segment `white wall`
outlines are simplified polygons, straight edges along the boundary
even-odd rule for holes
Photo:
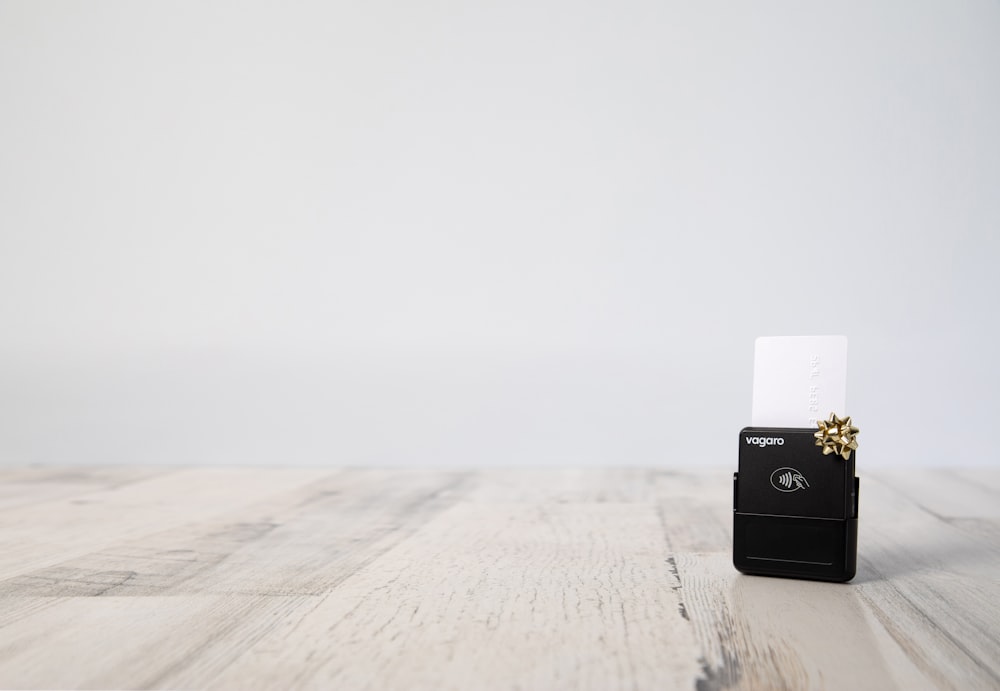
[[[851,340],[850,412],[862,428],[861,466],[998,463],[997,299],[1000,293],[1000,4],[992,0],[844,2],[483,1],[247,2],[0,2],[0,462],[119,463],[735,464],[736,432],[749,421],[753,339],[761,334],[846,333]]]

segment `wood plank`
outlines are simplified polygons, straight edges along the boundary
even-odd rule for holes
[[[50,653],[81,660],[75,673],[97,687],[121,686],[121,674],[142,672],[140,686],[155,686],[177,666],[208,675],[268,630],[279,613],[285,622],[314,609],[313,594],[325,592],[420,527],[422,514],[430,518],[451,502],[450,492],[465,479],[465,474],[387,471],[344,471],[208,520],[190,523],[0,582],[0,603],[29,603],[12,610],[0,605],[0,637],[18,650],[24,647],[25,630],[50,640]],[[183,645],[177,645],[177,619],[172,615],[104,622],[107,637],[127,636],[131,646],[141,643],[156,655],[146,656],[140,671],[129,662],[132,648],[94,657],[85,623],[98,612],[129,608],[124,604],[105,609],[98,603],[123,597],[170,604],[178,617],[198,623],[184,630]],[[37,666],[31,656],[13,655],[6,662],[0,649],[0,665],[18,678]],[[69,686],[63,676],[45,675],[42,687]],[[104,674],[107,664],[121,657],[111,677]],[[146,604],[136,604],[134,610],[143,612]],[[12,630],[21,619],[30,620]]]
[[[699,640],[701,671],[697,689],[749,688],[788,689],[815,688],[926,688],[927,680],[906,657],[897,654],[892,667],[886,660],[884,652],[895,646],[866,613],[865,604],[848,585],[736,575],[729,554],[685,554],[676,555],[679,593]]]
[[[37,466],[33,467],[0,469],[0,511],[60,499],[70,498],[102,489],[110,490],[171,472],[176,472],[177,468],[131,467],[122,468],[92,467],[67,468]]]
[[[0,476],[28,497],[0,511],[0,687],[266,688],[393,687],[420,688],[901,688],[1000,688],[1000,522],[992,508],[995,473],[973,470],[866,474],[863,478],[859,575],[851,585],[740,576],[731,566],[732,474],[727,469],[492,469],[481,471],[390,470],[188,469],[173,472],[102,469],[71,471],[29,469]]]
[[[317,481],[331,471],[320,469],[271,471],[222,468],[184,470],[106,489],[100,489],[71,498],[60,498],[0,512],[0,579],[5,579],[99,550],[126,539],[136,539],[145,535],[214,516],[274,494]]]
[[[1000,545],[988,537],[971,533],[958,524],[941,518],[909,496],[915,493],[919,499],[934,491],[934,484],[919,490],[908,472],[867,482],[863,491],[864,520],[859,538],[859,576],[853,583],[873,614],[915,665],[940,688],[998,688],[1000,681]],[[929,473],[923,477],[929,482],[936,477]]]
[[[733,474],[731,470],[713,469],[695,472],[691,471],[684,472],[663,470],[651,471],[649,479],[666,541],[673,553],[731,553],[733,517],[732,505],[733,491]]]
[[[98,487],[115,487],[184,469],[177,466],[149,466],[145,465],[111,466],[92,466],[88,465],[72,466],[26,465],[24,466],[0,466],[0,483],[11,482],[25,482],[41,484],[48,483],[69,483],[87,485]]]
[[[989,476],[985,473],[971,475],[956,473],[946,469],[918,468],[904,471],[868,473],[883,485],[889,485],[917,505],[938,516],[945,518],[979,518],[1000,519],[1000,491],[985,481]]]
[[[970,467],[948,468],[947,473],[952,474],[969,482],[976,483],[1000,493],[1000,467],[994,466],[979,466],[977,467]]]
[[[572,503],[635,502],[650,501],[655,495],[650,468],[489,468],[476,471],[477,482],[464,497],[467,502],[502,503],[522,502],[528,504],[542,504],[546,503],[563,504]]]
[[[616,503],[516,504],[461,503],[343,583],[305,618],[271,632],[208,685],[236,688],[291,686],[354,688],[670,688],[691,686],[699,670],[691,628],[682,618],[668,576],[665,544],[659,533],[660,522],[654,509]],[[196,680],[180,676],[171,681],[183,686]]]
[[[423,521],[450,504],[449,493],[467,477],[460,473],[385,471],[343,471],[223,513],[116,542],[98,550],[0,580],[0,595],[90,596],[237,593],[252,595],[316,594],[329,590],[371,556],[368,549],[378,542],[386,549],[420,527]],[[266,472],[258,478],[266,482],[272,473]]]
[[[76,597],[60,599],[56,605],[43,608],[18,623],[16,631],[0,630],[0,684],[5,688],[150,688],[162,684],[162,679],[188,667],[188,661],[204,655],[203,646],[218,636],[225,636],[238,645],[249,632],[251,642],[285,607],[298,605],[300,598],[273,597],[264,599],[236,596],[210,596]],[[205,686],[203,682],[191,686]]]

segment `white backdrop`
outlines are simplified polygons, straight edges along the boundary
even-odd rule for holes
[[[998,463],[997,277],[1000,242],[1000,4],[992,0],[937,2],[717,2],[502,0],[319,2],[0,2],[0,463],[691,464],[735,465],[737,432],[749,420],[753,340],[758,335],[845,333],[851,340],[849,407],[861,429],[860,466]]]

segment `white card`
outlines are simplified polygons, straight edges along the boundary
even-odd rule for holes
[[[755,343],[753,398],[751,425],[755,427],[814,427],[818,419],[827,419],[831,412],[841,416],[846,415],[847,338],[843,336],[806,336],[802,337],[758,337]]]

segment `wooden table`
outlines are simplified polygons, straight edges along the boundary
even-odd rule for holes
[[[532,469],[460,470],[53,468],[0,469],[0,687],[362,688],[681,689],[760,688],[1000,688],[1000,469],[873,473],[862,476],[859,574],[847,585],[742,576],[731,567],[731,469],[691,472],[656,469]]]

